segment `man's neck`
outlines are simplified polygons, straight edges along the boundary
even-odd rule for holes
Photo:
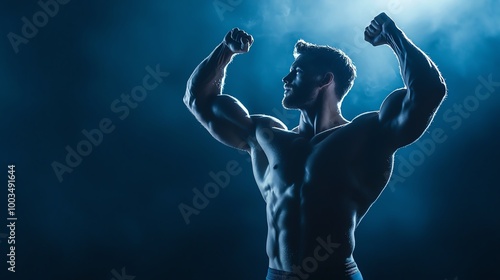
[[[298,133],[310,137],[312,137],[324,131],[344,124],[349,123],[341,114],[340,105],[338,102],[321,102],[320,106],[315,106],[309,109],[300,110],[301,112],[298,129]]]

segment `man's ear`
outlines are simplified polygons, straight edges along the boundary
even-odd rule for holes
[[[332,72],[326,72],[323,76],[323,77],[320,82],[320,87],[323,87],[328,86],[333,83],[334,83],[334,76]]]

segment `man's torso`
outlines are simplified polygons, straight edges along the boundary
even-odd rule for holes
[[[379,195],[387,182],[393,164],[392,151],[384,150],[384,137],[379,126],[377,113],[368,113],[354,119],[351,123],[322,132],[309,139],[303,137],[296,133],[273,127],[272,122],[265,118],[256,118],[256,140],[251,146],[252,165],[255,179],[266,202],[268,232],[266,248],[271,268],[292,272],[294,266],[300,266],[309,258],[314,258],[323,268],[351,260],[354,247],[354,230],[361,219]]]

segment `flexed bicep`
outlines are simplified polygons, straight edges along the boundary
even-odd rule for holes
[[[254,126],[247,109],[235,98],[229,95],[221,94],[214,97],[205,104],[204,104],[203,108],[198,108],[195,101],[192,111],[195,116],[198,120],[210,133],[213,137],[222,143],[231,147],[248,151],[249,147],[248,142],[249,137],[253,134]]]
[[[212,53],[199,64],[193,72],[188,80],[184,97],[184,103],[197,119],[211,134],[215,138],[226,145],[243,150],[249,151],[248,139],[252,132],[253,128],[252,121],[245,107],[235,98],[228,95],[222,94],[224,83],[226,68],[235,55],[248,52],[253,42],[253,37],[244,31],[234,28],[226,34],[222,43],[217,46]]]
[[[443,99],[440,93],[444,90],[439,86],[426,89],[433,92],[428,93],[430,97],[422,98],[418,98],[419,95],[415,94],[411,90],[404,88],[399,89],[394,91],[386,98],[381,106],[379,113],[379,119],[382,128],[386,131],[390,138],[388,142],[391,147],[396,149],[412,143],[418,139],[426,130],[432,121],[439,106]]]
[[[407,37],[385,13],[380,13],[365,30],[365,37],[373,46],[388,45],[397,56],[405,88],[396,90],[389,95],[380,107],[379,118],[384,131],[388,133],[390,139],[387,144],[396,149],[414,142],[422,135],[430,123],[436,111],[447,94],[447,89],[443,77],[434,62]]]
[[[411,94],[409,94],[407,89],[402,88],[394,91],[384,100],[379,112],[379,119],[382,128],[386,131],[389,138],[387,142],[386,142],[391,148],[396,149],[410,144],[419,138],[424,132],[432,120],[436,108],[435,108],[433,104],[416,104],[411,99]]]

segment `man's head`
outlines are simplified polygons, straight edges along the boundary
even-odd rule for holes
[[[283,78],[285,93],[283,104],[285,108],[303,108],[315,102],[320,92],[324,94],[334,94],[337,101],[341,102],[344,97],[352,87],[356,76],[356,68],[349,57],[342,51],[332,47],[308,43],[300,39],[295,45],[294,54],[295,60],[291,67],[289,74]]]

